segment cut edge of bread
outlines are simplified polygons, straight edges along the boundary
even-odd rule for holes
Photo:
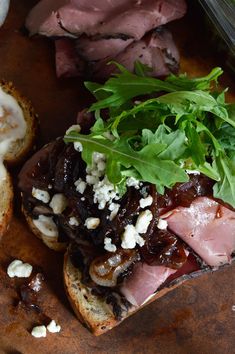
[[[101,298],[91,293],[91,289],[84,285],[81,281],[81,273],[78,268],[75,268],[72,264],[67,251],[64,256],[64,266],[63,270],[65,290],[71,306],[80,322],[91,331],[94,335],[98,336],[108,331],[118,325],[129,316],[135,313],[152,302],[166,294],[168,292],[179,286],[184,280],[169,287],[164,288],[151,297],[150,299],[140,306],[136,307],[131,307],[126,313],[121,320],[117,320],[114,315],[110,306]]]
[[[13,142],[10,147],[10,151],[5,154],[4,159],[5,162],[10,165],[14,165],[21,162],[27,155],[31,150],[34,144],[36,136],[36,133],[38,129],[38,118],[30,101],[26,98],[14,87],[13,83],[5,80],[0,80],[0,86],[4,92],[14,97],[17,102],[22,109],[27,128],[26,129],[26,133],[24,139],[19,139]]]
[[[33,222],[33,221],[32,217],[28,215],[27,211],[25,210],[23,206],[22,207],[22,211],[25,217],[29,227],[33,234],[43,241],[44,244],[51,249],[58,252],[62,252],[66,250],[67,246],[67,243],[62,242],[58,242],[58,237],[56,236],[48,236],[44,234],[37,228]]]
[[[9,225],[13,212],[13,194],[14,196],[13,189],[13,185],[12,180],[9,173],[6,170],[5,175],[5,177],[1,180],[0,189],[0,193],[1,197],[0,202],[0,237],[5,233]]]

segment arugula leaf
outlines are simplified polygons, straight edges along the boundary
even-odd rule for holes
[[[90,111],[94,111],[100,109],[115,107],[119,107],[128,101],[135,97],[163,91],[166,92],[172,92],[186,90],[208,89],[212,81],[216,81],[218,77],[222,74],[222,70],[218,68],[213,69],[212,72],[203,78],[193,79],[189,79],[185,76],[181,76],[177,77],[172,75],[164,81],[159,79],[143,76],[143,72],[147,72],[145,67],[140,74],[140,68],[138,72],[141,76],[131,73],[121,65],[116,63],[116,64],[120,71],[120,73],[108,79],[104,85],[95,85],[89,82],[84,83],[86,87],[99,101],[90,106]],[[104,98],[100,97],[104,96]]]
[[[169,160],[176,161],[181,158],[184,153],[186,150],[186,146],[185,142],[186,136],[184,132],[179,130],[174,131],[170,133],[168,133],[166,128],[164,125],[160,125],[154,134],[151,130],[145,129],[142,132],[142,141],[144,145],[150,144],[153,143],[158,143],[166,144],[167,146],[164,151],[162,151],[159,155],[159,157],[165,160]]]
[[[226,156],[221,154],[220,157],[217,157],[214,164],[216,167],[219,173],[220,177],[220,181],[219,181],[214,185],[213,190],[213,194],[215,198],[218,198],[229,204],[233,207],[235,208],[235,163],[227,158]]]

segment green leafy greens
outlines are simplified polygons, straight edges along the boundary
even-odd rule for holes
[[[89,110],[95,113],[96,121],[91,130],[91,134],[83,134],[73,131],[65,136],[65,142],[79,142],[83,145],[82,157],[88,165],[92,163],[92,155],[95,151],[106,154],[106,172],[108,179],[124,192],[125,179],[131,176],[140,180],[155,184],[159,193],[164,193],[164,187],[171,188],[178,182],[185,182],[189,179],[185,170],[197,170],[215,181],[214,188],[214,196],[235,207],[235,105],[226,103],[224,92],[217,92],[217,79],[222,73],[221,68],[214,68],[207,76],[199,78],[190,78],[185,75],[176,76],[171,75],[164,80],[157,79],[146,76],[147,68],[140,63],[136,63],[136,74],[131,73],[117,63],[120,73],[110,78],[104,85],[88,82],[84,84],[95,97],[97,101],[91,105]]]

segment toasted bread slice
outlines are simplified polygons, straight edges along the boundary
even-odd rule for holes
[[[158,298],[164,295],[169,291],[172,290],[184,282],[186,279],[182,278],[180,282],[175,282],[169,287],[164,288],[156,293],[147,301],[142,305],[138,307],[131,307],[126,313],[120,321],[116,319],[110,306],[106,302],[96,295],[92,294],[91,289],[85,286],[81,281],[81,272],[71,264],[70,258],[67,251],[64,257],[64,283],[66,292],[71,305],[80,322],[88,328],[94,335],[98,336],[110,330],[119,324],[128,317],[141,309]]]
[[[26,124],[26,133],[24,138],[19,140],[13,141],[11,143],[8,150],[1,156],[0,163],[0,191],[1,195],[0,210],[0,238],[6,230],[10,221],[13,211],[13,184],[10,175],[6,169],[5,164],[14,164],[18,163],[26,156],[28,151],[32,148],[34,141],[36,133],[37,125],[37,119],[33,109],[31,105],[14,87],[12,83],[7,83],[6,81],[2,80],[0,84],[1,89],[6,93],[11,95],[16,99],[22,110]],[[4,124],[2,129],[4,130]]]
[[[9,151],[4,155],[4,160],[7,164],[14,165],[21,162],[27,155],[31,150],[35,141],[36,134],[38,127],[38,119],[30,101],[27,99],[20,93],[17,90],[13,85],[12,82],[8,82],[4,80],[0,80],[0,86],[4,92],[14,97],[16,101],[17,101],[23,112],[24,118],[26,122],[27,128],[25,136],[23,139],[17,140],[11,144]]]
[[[0,237],[4,234],[7,229],[12,216],[13,210],[13,187],[11,178],[9,174],[10,173],[5,173],[5,178],[1,180],[0,187],[0,193],[1,197],[0,202]]]
[[[67,243],[59,242],[58,241],[58,237],[56,236],[48,236],[44,234],[37,228],[33,222],[33,219],[28,214],[26,210],[25,210],[22,205],[22,211],[31,230],[37,237],[43,241],[46,246],[48,246],[51,250],[62,252],[60,251],[65,251],[67,247]]]

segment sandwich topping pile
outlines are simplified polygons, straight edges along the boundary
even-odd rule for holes
[[[50,143],[34,155],[24,166],[19,176],[19,184],[23,197],[23,208],[32,228],[50,247],[60,249],[68,247],[68,257],[78,273],[81,285],[109,306],[116,320],[120,321],[128,312],[142,305],[163,288],[208,269],[214,269],[231,261],[235,250],[235,104],[225,103],[225,92],[218,91],[217,80],[223,71],[217,67],[205,77],[191,79],[184,75],[167,77],[164,81],[146,76],[149,68],[137,62],[135,68],[135,74],[118,65],[120,72],[103,84],[85,82],[86,86],[97,100],[88,110],[81,112],[78,125],[71,126],[64,137]]]

